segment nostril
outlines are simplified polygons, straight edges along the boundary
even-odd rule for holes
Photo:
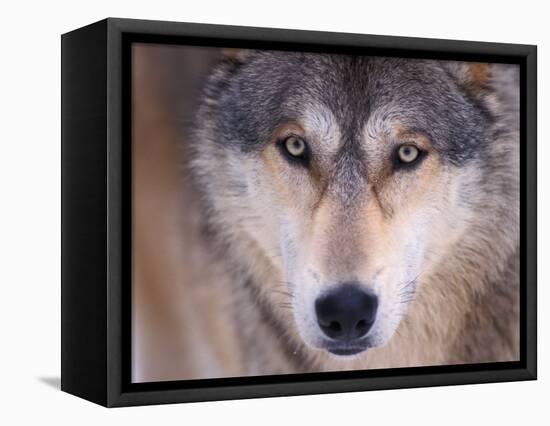
[[[331,330],[335,332],[340,332],[342,328],[340,324],[341,323],[339,323],[335,321],[331,321],[329,325],[330,330]]]
[[[336,339],[340,338],[343,334],[342,326],[338,321],[334,320],[332,320],[324,322],[320,320],[319,319],[318,323],[320,327],[325,334],[326,335],[331,338]]]
[[[372,322],[368,322],[364,319],[360,319],[355,326],[354,335],[355,338],[359,338],[363,336],[368,332],[371,327],[373,323]]]
[[[365,320],[363,319],[361,320],[357,323],[355,328],[357,329],[361,329],[366,327],[367,324]]]

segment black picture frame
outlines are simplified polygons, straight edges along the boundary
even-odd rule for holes
[[[524,45],[318,32],[109,18],[63,35],[62,40],[62,370],[61,384],[62,390],[105,406],[121,406],[370,390],[525,380],[536,379],[536,264],[537,260],[536,227],[536,108],[537,46]],[[133,42],[336,52],[372,55],[511,63],[519,64],[521,80],[521,318],[520,361],[512,362],[251,377],[146,383],[130,383],[130,273],[131,223],[130,186],[131,182],[130,87],[130,46]]]

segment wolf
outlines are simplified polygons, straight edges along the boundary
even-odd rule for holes
[[[232,371],[218,371],[218,375],[254,375],[509,361],[519,359],[519,82],[518,67],[511,65],[299,52],[238,50],[228,52],[214,69],[204,88],[189,147],[190,171],[195,190],[200,194],[201,228],[214,262],[223,266],[223,292],[212,287],[210,299],[218,302],[200,307],[202,317],[217,318],[232,342]],[[204,334],[199,339],[215,338]]]

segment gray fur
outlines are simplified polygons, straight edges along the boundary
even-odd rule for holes
[[[221,261],[231,269],[236,292],[246,292],[235,320],[244,331],[243,343],[252,367],[247,374],[421,365],[449,362],[475,362],[514,359],[518,350],[518,269],[515,265],[519,246],[518,110],[517,68],[512,66],[492,66],[490,83],[474,91],[461,63],[389,58],[255,51],[221,63],[208,81],[196,120],[192,167],[197,191],[202,193],[204,224]],[[290,295],[286,303],[296,305],[296,282],[288,282],[279,267],[281,252],[280,247],[261,248],[248,230],[252,223],[264,227],[265,213],[246,205],[264,178],[260,155],[272,141],[273,131],[283,123],[300,121],[305,111],[317,108],[327,109],[337,122],[340,141],[336,153],[313,151],[314,160],[330,165],[322,195],[339,200],[333,228],[322,231],[332,244],[326,251],[328,268],[341,274],[369,256],[354,237],[355,225],[361,222],[361,208],[375,196],[386,218],[393,218],[401,204],[386,200],[402,197],[410,180],[403,174],[388,195],[369,174],[384,155],[384,147],[367,145],[365,135],[373,140],[388,132],[388,123],[399,122],[409,131],[427,135],[447,176],[457,176],[456,200],[444,192],[432,195],[443,205],[455,205],[461,213],[442,209],[435,214],[456,218],[445,225],[458,236],[444,251],[427,246],[422,260],[433,271],[402,282],[399,296],[407,306],[416,298],[412,313],[387,311],[392,334],[398,326],[408,347],[399,347],[399,337],[390,339],[381,332],[370,336],[370,347],[387,345],[386,352],[376,352],[372,360],[333,360],[310,349],[311,343],[299,339],[290,316],[283,314],[266,293],[264,281],[275,280],[271,285]],[[297,243],[288,237],[286,252],[298,257]],[[292,179],[298,187],[307,183],[300,171],[293,171]],[[278,233],[292,233],[284,219],[278,218]],[[446,323],[450,311],[455,330],[452,336]],[[274,218],[282,207],[272,205]],[[427,206],[436,206],[428,196]],[[467,306],[444,306],[448,303]],[[294,317],[307,314],[294,312]]]
[[[363,125],[375,111],[381,111],[383,121],[397,116],[411,128],[425,133],[434,141],[443,158],[454,164],[462,164],[476,156],[487,142],[490,114],[482,105],[462,90],[445,63],[421,60],[282,52],[256,51],[248,54],[245,62],[228,61],[217,70],[205,90],[205,95],[212,103],[202,110],[199,120],[215,125],[224,138],[219,141],[247,152],[260,149],[268,140],[273,129],[282,122],[297,119],[307,104],[321,103],[333,112],[343,130],[345,152],[351,154],[344,167],[348,168],[354,157],[360,159],[363,154],[359,141]]]

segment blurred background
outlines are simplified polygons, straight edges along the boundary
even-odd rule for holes
[[[207,301],[207,294],[213,286],[221,286],[223,274],[210,265],[208,252],[204,249],[198,224],[199,216],[196,206],[197,198],[189,181],[186,168],[189,131],[205,79],[222,54],[219,49],[209,48],[146,44],[134,44],[132,52],[132,86],[133,184],[132,313],[132,380],[136,382],[217,377],[229,374],[239,374],[238,361],[231,356],[231,331],[211,319],[201,318],[200,309],[205,304],[223,303],[223,298]],[[221,345],[214,348],[205,336],[214,337]]]

